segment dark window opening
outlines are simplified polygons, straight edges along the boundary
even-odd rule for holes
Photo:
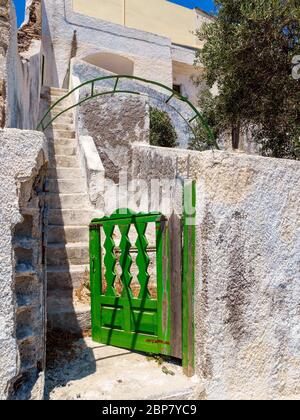
[[[177,84],[173,84],[173,90],[179,94],[181,95],[182,94],[182,90],[181,85]]]
[[[45,57],[46,56],[42,55],[42,70],[41,74],[42,72],[41,81],[41,85],[44,86],[44,82],[45,66]]]

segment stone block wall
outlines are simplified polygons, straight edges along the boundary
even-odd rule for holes
[[[46,282],[44,252],[46,237],[47,214],[44,199],[44,187],[47,163],[47,147],[43,134],[35,132],[14,130],[0,130],[0,162],[1,166],[0,183],[0,291],[0,399],[14,399],[23,400],[43,398],[44,390],[45,355],[45,327],[46,323],[45,310],[45,298]]]

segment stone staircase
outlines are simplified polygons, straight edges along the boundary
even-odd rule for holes
[[[76,290],[80,289],[88,279],[89,273],[89,234],[88,225],[92,218],[96,216],[95,211],[90,204],[86,182],[80,167],[80,160],[78,154],[78,145],[76,137],[73,112],[68,111],[56,119],[50,128],[45,131],[48,139],[50,161],[48,173],[47,198],[49,209],[47,257],[48,303],[48,327],[63,330],[74,333],[79,333],[90,328],[90,305],[74,298]],[[68,91],[55,88],[50,88],[48,94],[51,105]],[[55,108],[54,116],[69,105],[65,103]]]

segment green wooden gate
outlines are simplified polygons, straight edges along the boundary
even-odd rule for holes
[[[175,341],[171,344],[171,329],[176,328],[172,325],[171,303],[170,240],[169,223],[160,213],[136,214],[127,209],[115,212],[112,216],[93,220],[90,226],[90,260],[92,311],[92,333],[94,341],[105,344],[135,350],[159,354],[179,356]],[[150,275],[148,271],[156,265],[155,272]],[[150,240],[148,236],[148,228],[151,224],[153,231],[149,230]],[[150,252],[154,255],[154,259],[149,256]],[[116,239],[120,239],[119,246]]]

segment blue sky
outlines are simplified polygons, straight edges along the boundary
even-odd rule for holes
[[[168,0],[174,3],[175,3],[191,8],[198,7],[208,12],[212,12],[214,9],[214,1],[212,0]]]
[[[25,4],[25,0],[14,0],[15,5],[17,13],[18,22],[18,26],[22,23],[24,16]]]
[[[208,12],[214,11],[213,10],[214,4],[213,0],[171,0],[172,2],[191,8],[198,7]],[[18,24],[19,26],[22,22],[24,17],[25,1],[26,0],[14,0],[15,5],[16,7],[18,20]]]

